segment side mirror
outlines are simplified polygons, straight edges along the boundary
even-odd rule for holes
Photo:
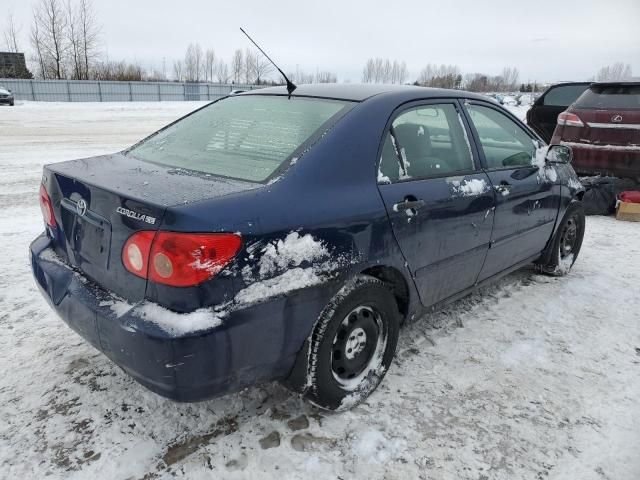
[[[563,164],[567,164],[571,163],[573,157],[573,153],[571,147],[564,145],[551,145],[548,149],[545,159],[547,163]]]

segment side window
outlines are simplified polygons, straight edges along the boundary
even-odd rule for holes
[[[588,85],[568,85],[566,86],[560,86],[550,89],[543,98],[543,104],[546,106],[561,106],[565,107],[571,105],[588,87]]]
[[[470,116],[478,134],[488,167],[489,169],[531,165],[536,148],[532,138],[515,122],[505,115],[494,109],[477,105],[467,105]]]
[[[400,179],[417,178],[473,170],[474,166],[471,149],[460,117],[453,103],[421,106],[405,111],[394,120],[390,131],[386,136],[381,157],[379,176],[380,181],[396,181]]]

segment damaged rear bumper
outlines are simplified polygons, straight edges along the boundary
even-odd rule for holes
[[[223,320],[222,324],[209,329],[182,335],[168,333],[156,324],[136,315],[137,304],[113,309],[113,296],[52,255],[51,241],[44,233],[30,245],[31,265],[36,282],[50,305],[70,327],[148,389],[173,400],[187,402],[203,400],[248,386],[267,381],[286,378],[292,369],[297,356],[329,294],[323,289],[311,289],[230,312]]]
[[[560,141],[560,143],[571,147],[573,151],[573,158],[572,165],[577,173],[582,174],[595,175],[597,174],[621,177],[640,178],[640,146],[630,145],[631,146],[600,145]]]

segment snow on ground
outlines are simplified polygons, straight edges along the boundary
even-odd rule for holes
[[[0,478],[18,478],[244,478],[529,479],[634,480],[640,477],[640,295],[640,224],[617,222],[614,218],[588,217],[584,249],[567,278],[546,277],[526,268],[440,312],[418,320],[401,330],[397,358],[377,392],[364,404],[343,414],[328,414],[304,402],[273,383],[198,404],[175,404],[145,390],[70,330],[52,313],[32,281],[27,254],[28,243],[43,229],[36,195],[43,163],[118,150],[198,105],[192,103],[62,104],[28,103],[0,110],[0,293]]]

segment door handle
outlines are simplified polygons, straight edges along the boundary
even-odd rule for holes
[[[494,187],[495,191],[502,194],[506,194],[510,192],[511,186],[511,185],[505,182],[501,182],[500,184]]]
[[[393,205],[393,210],[397,212],[409,210],[417,210],[425,205],[425,201],[421,199],[417,199],[412,196],[407,196],[404,200]]]

